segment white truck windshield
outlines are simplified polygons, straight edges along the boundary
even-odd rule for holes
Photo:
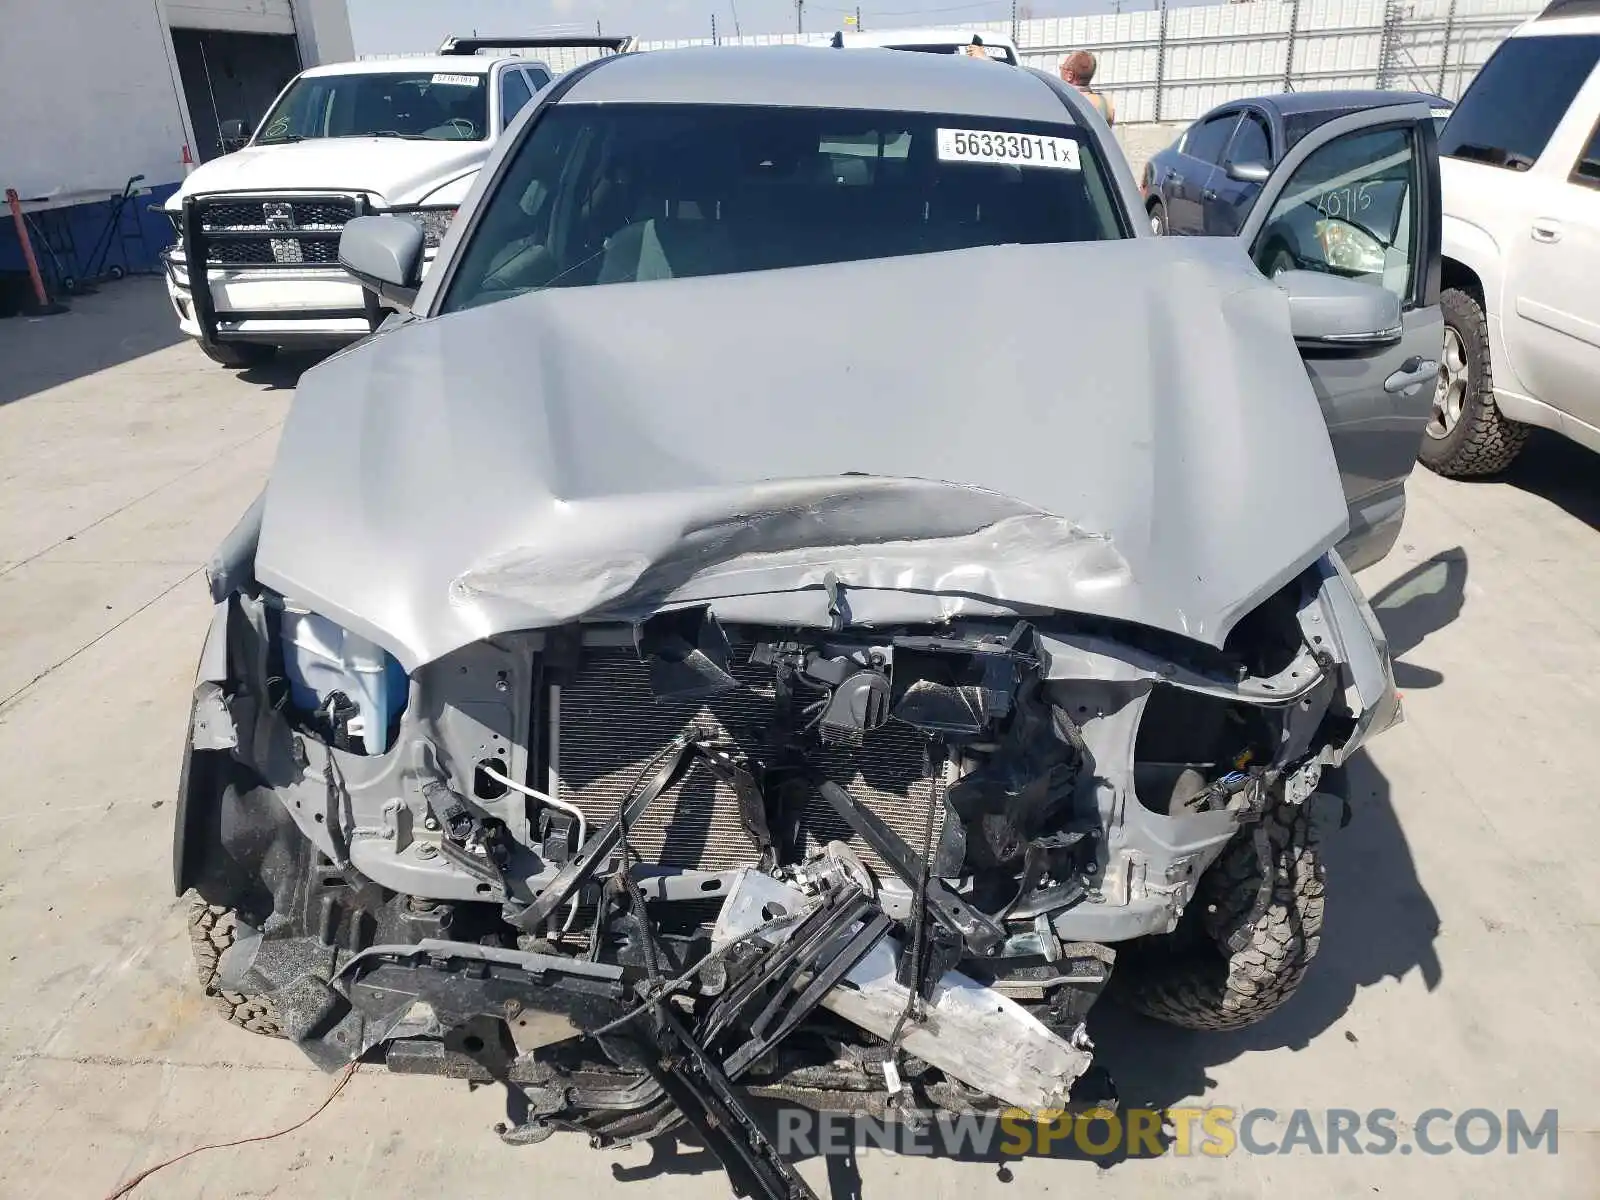
[[[1094,142],[1073,125],[959,115],[840,109],[675,105],[555,105],[527,130],[464,246],[443,307],[445,312],[537,289],[722,274],[988,246],[1113,239],[1129,235]]]
[[[424,71],[303,76],[292,84],[262,124],[253,144],[268,145],[317,138],[360,137],[391,137],[430,140],[482,140],[487,136],[488,122],[485,77],[482,73],[443,73]]]

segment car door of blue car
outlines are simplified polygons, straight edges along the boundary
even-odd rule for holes
[[[1216,236],[1231,236],[1237,234],[1251,210],[1273,163],[1269,128],[1265,116],[1252,109],[1245,109],[1235,127],[1219,165],[1202,194],[1204,234]]]
[[[1152,181],[1159,190],[1166,209],[1167,233],[1179,235],[1196,235],[1206,232],[1203,193],[1210,185],[1239,116],[1238,109],[1206,116],[1187,131],[1163,176]]]

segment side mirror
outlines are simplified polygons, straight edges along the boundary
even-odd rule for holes
[[[234,118],[220,122],[219,127],[219,141],[222,149],[226,152],[230,152],[243,146],[248,142],[250,134],[241,119]]]
[[[1302,348],[1353,349],[1381,347],[1396,344],[1402,336],[1402,319],[1400,299],[1380,286],[1319,272],[1292,269],[1276,276],[1273,282],[1289,296],[1291,330],[1296,341]]]
[[[1267,163],[1256,161],[1228,162],[1225,169],[1228,178],[1240,182],[1258,185],[1264,184],[1271,175],[1271,168]]]
[[[417,223],[398,216],[359,216],[346,223],[340,236],[339,257],[341,265],[365,287],[383,298],[408,307],[414,300],[421,281],[423,265],[424,233]]]

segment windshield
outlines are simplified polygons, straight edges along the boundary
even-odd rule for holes
[[[488,122],[483,73],[406,72],[303,76],[294,82],[264,121],[254,142],[255,146],[319,138],[379,136],[428,140],[481,140],[486,137]]]
[[[526,132],[465,245],[442,312],[534,290],[733,273],[999,245],[1103,240],[1128,236],[1095,146],[1073,125],[934,114],[832,109],[663,105],[557,105]]]

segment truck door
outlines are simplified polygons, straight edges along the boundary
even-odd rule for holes
[[[1600,121],[1584,121],[1581,146],[1575,152],[1565,122],[1516,195],[1518,224],[1509,224],[1505,255],[1505,339],[1513,367],[1534,398],[1595,430],[1600,430],[1600,288],[1595,276],[1600,270]],[[1589,86],[1590,104],[1568,117],[1589,118],[1600,104],[1600,86]],[[1592,444],[1593,435],[1578,438]]]
[[[1301,345],[1302,356],[1326,420],[1350,512],[1350,531],[1339,548],[1353,571],[1384,557],[1398,535],[1405,505],[1404,490],[1431,410],[1443,340],[1443,324],[1438,302],[1441,259],[1440,183],[1435,129],[1427,105],[1420,102],[1363,111],[1328,122],[1300,141],[1270,175],[1239,235],[1255,263],[1269,278],[1285,270],[1321,271],[1385,288],[1402,300],[1402,327],[1329,344]]]

